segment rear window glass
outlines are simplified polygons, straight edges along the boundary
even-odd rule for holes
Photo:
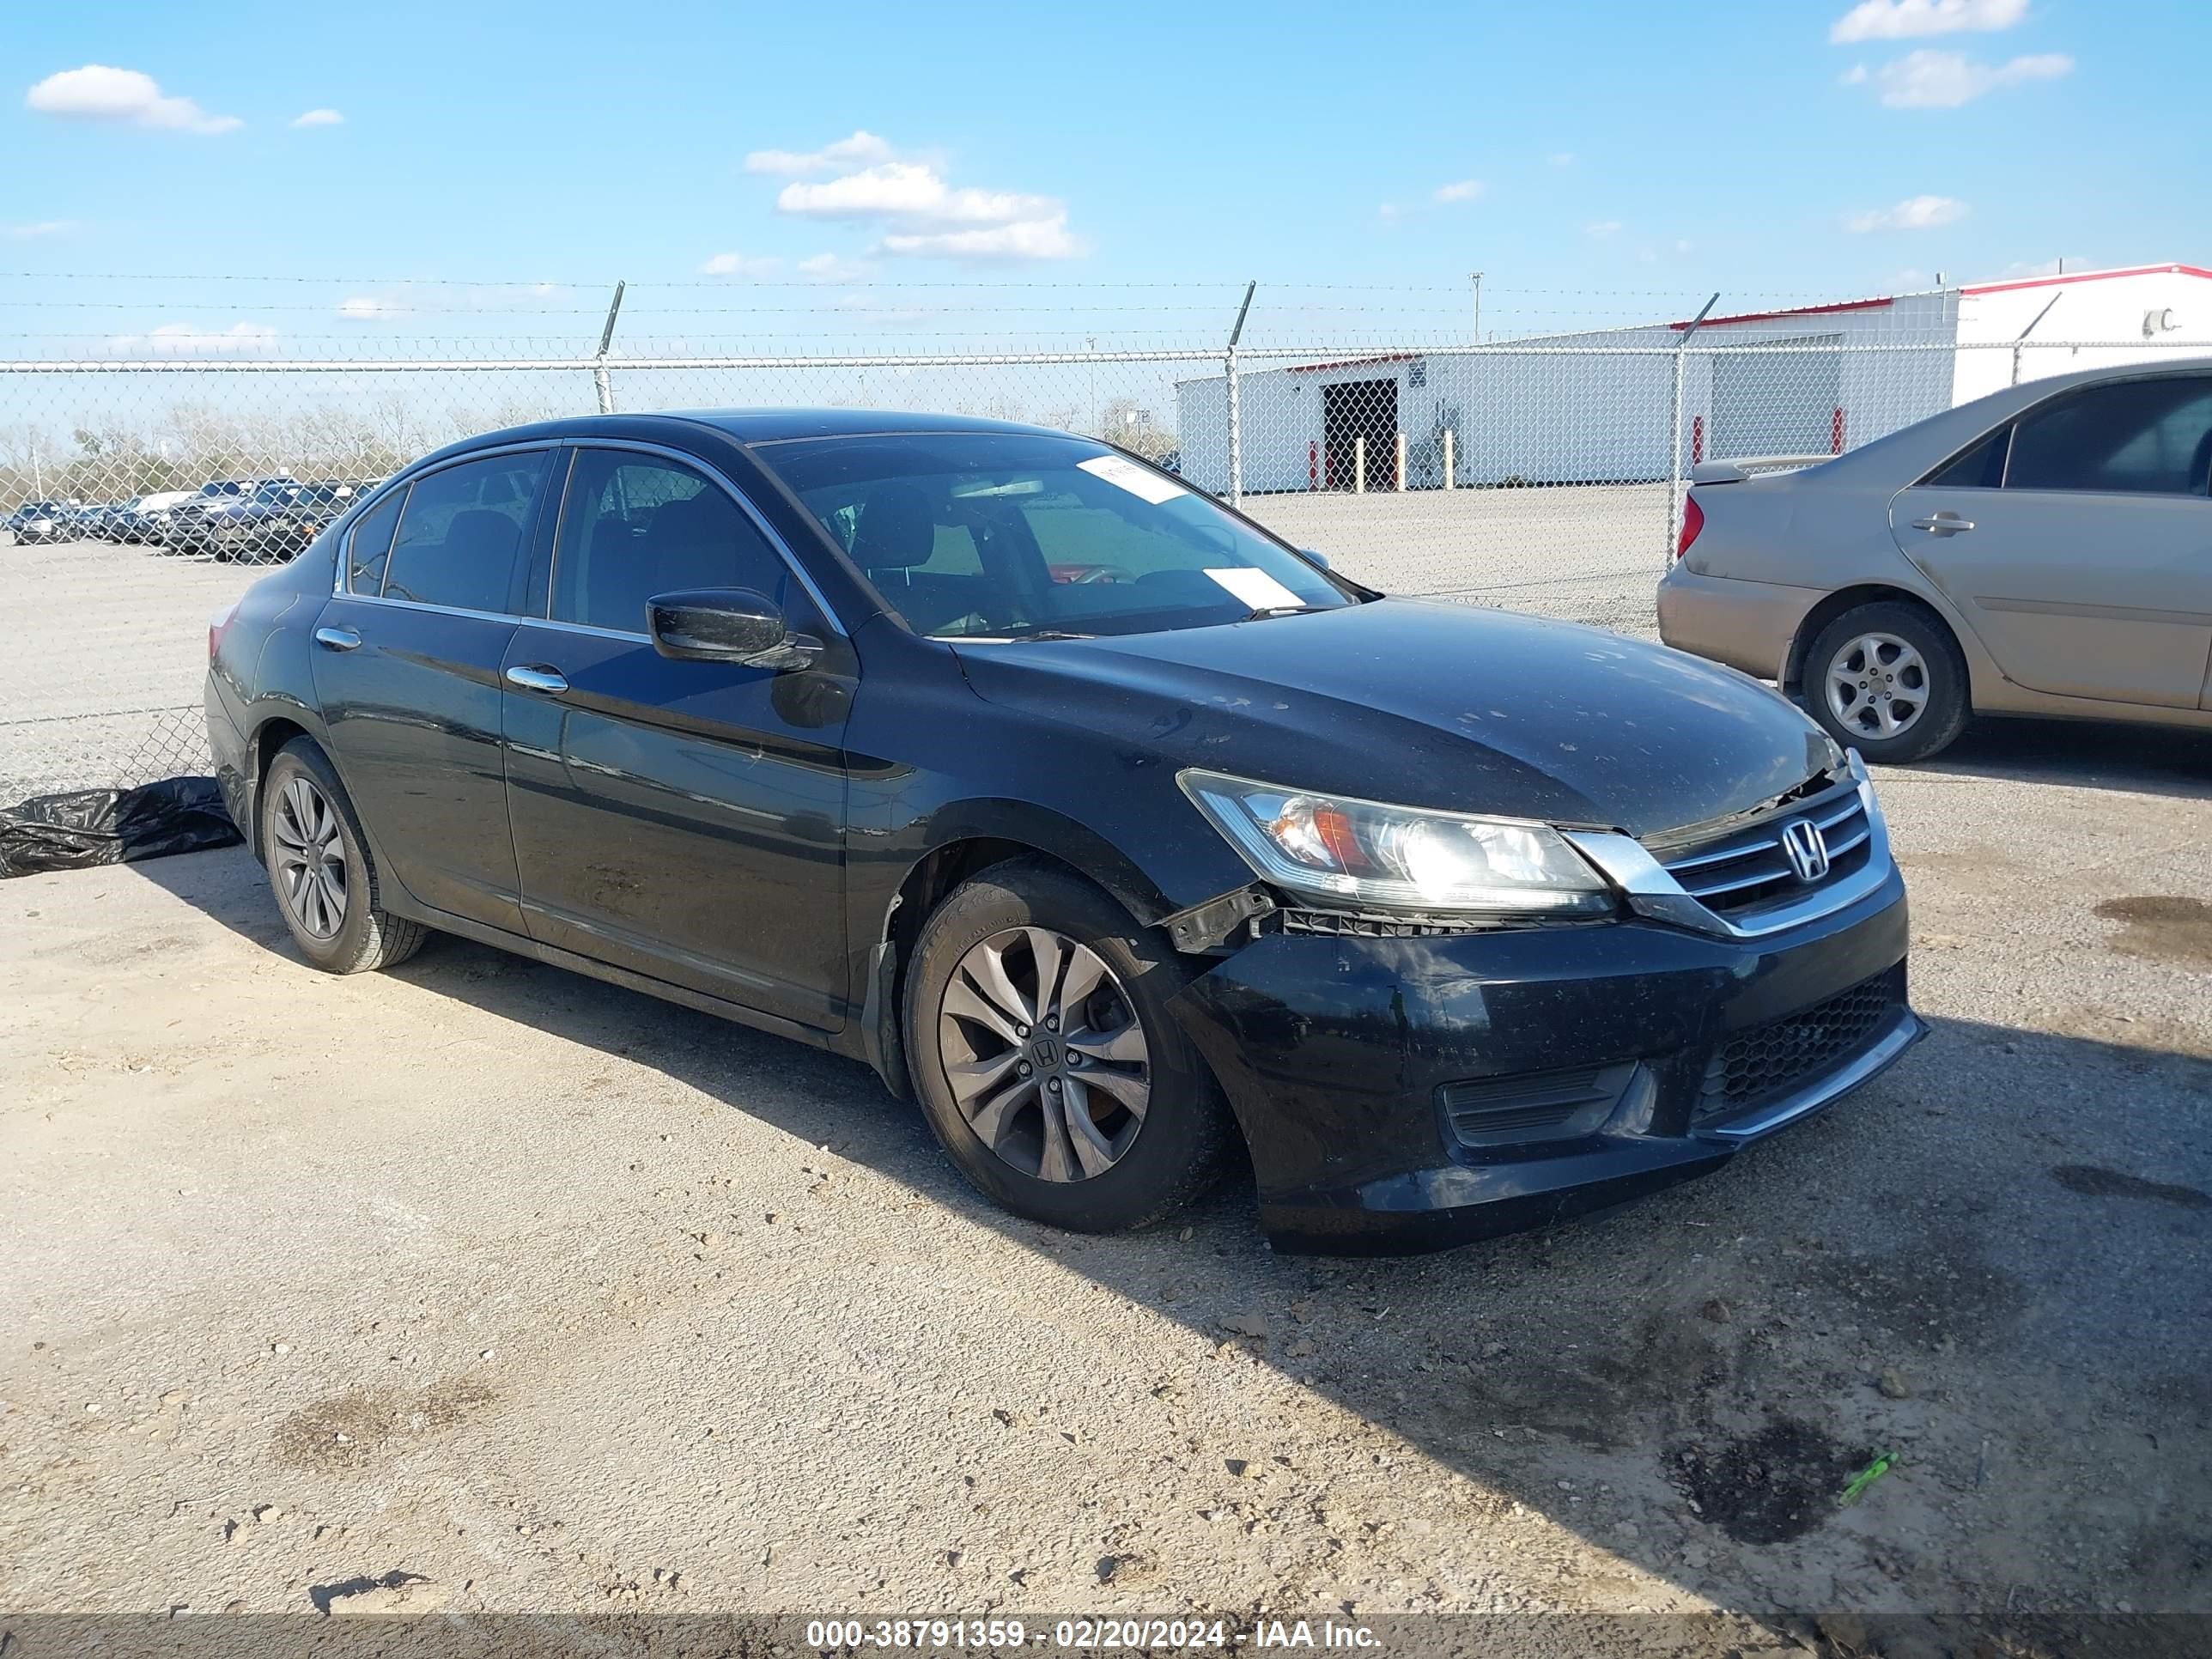
[[[449,466],[416,480],[410,491],[387,562],[383,596],[458,609],[496,613],[507,611],[517,556],[547,463],[546,451],[497,455]]]
[[[1922,483],[1928,487],[1997,489],[2002,484],[2012,428],[2008,424],[1978,441],[1929,474]]]
[[[2206,495],[2212,474],[2212,378],[2166,377],[2092,386],[2065,395],[2020,417],[2004,480],[2008,488],[2058,491],[2145,493]]]
[[[382,592],[386,566],[402,505],[408,492],[404,487],[395,489],[356,522],[349,539],[349,586],[354,592],[375,594]]]

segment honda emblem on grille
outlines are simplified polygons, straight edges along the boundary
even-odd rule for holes
[[[1789,824],[1783,832],[1782,846],[1792,870],[1802,883],[1818,882],[1827,874],[1830,867],[1830,857],[1820,826],[1808,819],[1800,819]]]

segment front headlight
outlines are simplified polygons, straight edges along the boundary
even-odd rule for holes
[[[1614,907],[1605,879],[1550,826],[1528,822],[1487,818],[1310,793],[1192,769],[1177,777],[1190,799],[1261,877],[1285,889],[1346,905],[1428,913],[1572,915],[1604,914]]]

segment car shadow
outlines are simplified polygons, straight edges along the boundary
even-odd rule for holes
[[[1936,758],[1915,765],[1913,771],[2162,794],[2188,799],[2212,799],[2212,731],[2100,722],[2013,718],[1982,718],[1972,722],[1957,740]]]
[[[1989,1620],[2112,1607],[2212,1608],[2212,1484],[2188,1478],[2212,1453],[2212,1323],[2203,1317],[2201,1269],[2212,1209],[2212,1055],[2154,1024],[2136,1038],[1936,1018],[1931,1038],[1867,1090],[1697,1182],[1562,1227],[1405,1261],[1277,1256],[1257,1234],[1249,1177],[1236,1178],[1164,1227],[1127,1237],[1068,1236],[1003,1214],[959,1179],[920,1120],[863,1066],[468,942],[441,939],[394,975],[505,1020],[647,1066],[893,1182],[1297,1382],[1473,1482],[1495,1514],[1518,1504],[1679,1588],[1804,1635],[1801,1613],[1844,1607]],[[137,872],[243,936],[296,958],[263,886],[238,878],[236,851],[147,863]],[[1843,1504],[1844,1489],[1884,1451],[1902,1455],[1863,1500]],[[1600,1595],[1561,1579],[1560,1606]]]

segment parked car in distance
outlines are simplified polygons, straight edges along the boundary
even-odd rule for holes
[[[197,490],[170,490],[150,493],[138,497],[117,515],[118,539],[129,545],[157,540],[166,525],[168,514],[179,505],[197,497]]]
[[[341,514],[362,485],[349,482],[301,483],[274,481],[259,484],[250,495],[234,503],[216,503],[178,525],[176,533],[188,550],[208,552],[218,562],[279,562],[289,560]]]
[[[1833,737],[1878,763],[1923,760],[1948,745],[1972,714],[2110,719],[2212,728],[2212,359],[2179,364],[2087,370],[2010,388],[1944,412],[1816,466],[1754,478],[1724,463],[1696,469],[1676,558],[1658,591],[1660,632],[1668,643],[1771,680],[1796,696]]]
[[[50,544],[73,539],[76,534],[77,514],[82,504],[75,501],[27,501],[9,514],[3,524],[19,546]]]
[[[1067,1228],[1113,1231],[1164,1216],[1206,1185],[1240,1135],[1257,1178],[1262,1226],[1282,1249],[1413,1249],[1546,1222],[1693,1176],[1844,1095],[1898,1058],[1924,1029],[1907,1003],[1905,894],[1868,774],[1792,704],[1741,675],[1632,639],[1511,613],[1387,598],[1329,573],[1215,500],[1092,440],[988,420],[842,410],[584,417],[484,434],[412,465],[211,621],[206,712],[219,782],[308,962],[342,974],[396,963],[436,929],[458,933],[863,1060],[921,1107],[955,1164],[1007,1209]]]
[[[169,553],[212,552],[217,531],[228,531],[245,522],[248,507],[261,498],[262,491],[291,487],[297,482],[286,476],[268,479],[210,481],[168,511],[153,538]]]

